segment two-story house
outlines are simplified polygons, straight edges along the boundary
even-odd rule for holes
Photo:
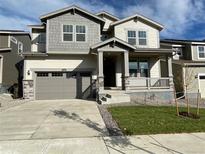
[[[32,50],[23,54],[25,58],[24,65],[24,97],[31,99],[60,99],[97,97],[99,101],[105,102],[117,93],[126,97],[128,94],[133,100],[137,97],[150,97],[165,100],[172,100],[173,96],[172,53],[172,49],[164,49],[160,48],[159,32],[164,28],[161,24],[139,14],[120,19],[106,12],[102,12],[94,14],[76,6],[71,6],[40,16],[41,25],[30,25],[32,33]],[[161,78],[160,59],[162,57],[166,59],[167,67],[167,74]],[[123,101],[123,99],[116,101],[118,102]]]
[[[23,57],[21,56],[22,52],[30,51],[31,49],[31,44],[30,42],[31,38],[29,33],[24,31],[10,30],[0,30],[0,93],[8,92],[8,90],[12,85],[17,84],[19,85],[19,94],[22,95],[22,89],[23,69]]]
[[[187,90],[188,96],[188,97],[192,98],[196,98],[197,97],[198,89],[201,94],[201,98],[205,98],[205,41],[188,40],[184,40],[164,39],[166,40],[161,40],[161,43],[168,46],[173,49],[173,69],[174,81],[176,89],[179,92],[183,92]]]

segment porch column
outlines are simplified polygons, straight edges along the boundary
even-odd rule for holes
[[[172,65],[172,57],[170,57],[172,56],[168,57],[168,75],[170,79],[170,86],[172,87],[174,83],[173,82],[173,78]]]
[[[126,91],[128,88],[129,82],[128,84],[129,72],[129,53],[130,52],[126,51],[124,53],[124,83],[123,84],[125,85],[122,85]]]
[[[98,51],[98,83],[99,91],[105,90],[104,89],[104,81],[103,66],[103,51]]]

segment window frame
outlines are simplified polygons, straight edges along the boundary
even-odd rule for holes
[[[197,51],[198,59],[205,59],[205,46],[200,45],[202,46],[197,46]],[[204,57],[200,57],[199,53],[200,54],[199,48],[202,47],[204,48]]]
[[[23,47],[24,49],[23,44],[23,43],[19,41],[18,44],[18,52],[19,54],[23,53]],[[22,50],[21,48],[22,51],[21,52],[19,51],[20,49],[19,45],[23,45],[21,46]]]
[[[132,59],[128,62],[131,63],[129,62],[133,62],[137,63],[137,68],[134,69],[137,70],[135,74],[137,75],[135,76],[131,76],[130,74],[130,77],[143,78],[149,78],[150,76],[150,69],[149,60],[147,59],[142,59],[138,58],[136,59]],[[147,70],[148,72],[147,71],[147,76],[145,77],[141,76],[142,73],[141,72],[142,68],[141,70],[140,63],[144,63],[142,62],[146,62],[148,66]],[[130,71],[130,66],[129,69]],[[139,77],[138,75],[139,73]]]
[[[18,43],[17,39],[13,36],[10,36],[10,41],[16,44],[18,44]]]
[[[136,44],[132,46],[137,46],[138,42],[137,41],[137,31],[135,30],[127,30],[127,40],[128,44],[130,44],[129,41],[130,38],[133,39],[135,39]],[[135,37],[130,37],[128,36],[129,31],[131,31],[135,32]],[[131,45],[132,45],[132,44],[131,43]]]
[[[82,43],[83,43],[87,42],[87,26],[86,25],[82,25],[78,24],[76,25],[75,26],[75,42]],[[85,28],[85,33],[77,33],[76,31],[77,27],[76,29],[77,26],[84,26]],[[77,41],[77,34],[85,34],[85,41]]]
[[[136,38],[136,45],[132,45],[134,46],[143,47],[147,47],[148,45],[148,30],[142,29],[127,29],[127,35],[126,33],[127,38],[127,43],[128,41],[128,39],[131,37],[128,37],[128,31],[135,31],[136,35],[135,40]],[[146,32],[146,45],[140,45],[139,43],[139,38],[140,40],[139,36],[139,32],[142,31]]]
[[[145,30],[138,30],[138,37],[137,35],[138,39],[138,46],[147,46],[148,42],[147,41],[148,40],[147,37],[147,31]],[[140,39],[142,40],[142,39],[146,40],[146,43],[145,45],[141,45],[139,44],[140,40],[139,42]],[[141,32],[145,32],[146,37],[144,38],[145,37],[141,38],[140,38],[139,33]]]
[[[62,42],[76,42],[74,41],[75,39],[74,37],[75,33],[75,25],[71,24],[62,24]],[[64,38],[64,34],[72,34],[72,41],[65,41]],[[64,32],[64,26],[72,26],[73,27],[73,31],[71,32]]]

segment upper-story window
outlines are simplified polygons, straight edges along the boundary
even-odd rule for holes
[[[23,43],[22,42],[18,42],[18,53],[22,53],[23,51]]]
[[[205,46],[198,46],[198,57],[201,58],[205,58]]]
[[[44,33],[40,33],[38,37],[38,42],[39,44],[43,44],[46,43],[46,34]]]
[[[146,46],[147,44],[147,36],[146,31],[138,31],[138,33],[139,45],[141,45]]]
[[[147,35],[146,31],[135,31],[131,30],[129,31],[128,32],[128,43],[132,45],[146,46],[147,44]],[[136,35],[137,34],[139,35]]]
[[[74,34],[73,26],[74,25],[63,25],[63,41],[73,41],[73,37],[74,35],[73,32]]]
[[[136,35],[136,31],[128,31],[128,43],[132,45],[136,45],[136,41],[137,43],[136,38],[137,40]]]
[[[86,27],[85,26],[77,25],[76,26],[76,41],[79,42],[85,42],[86,40]]]
[[[15,37],[11,36],[10,39],[13,43],[17,44],[17,39]]]

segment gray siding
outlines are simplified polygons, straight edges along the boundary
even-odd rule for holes
[[[4,56],[3,57],[3,69],[2,84],[5,86],[10,86],[14,84],[14,83],[18,83],[22,78],[23,74],[23,57],[19,56],[18,53],[18,44],[11,42],[11,46],[12,50],[8,52],[1,52],[0,55]],[[18,43],[20,40],[24,45],[23,50],[26,51],[30,51],[31,47],[30,39],[28,35],[12,35],[17,39]]]
[[[9,36],[7,35],[0,34],[0,48],[9,47],[8,40]]]
[[[48,30],[48,52],[54,52],[58,53],[62,52],[69,53],[89,53],[90,47],[92,45],[99,42],[100,40],[100,24],[95,22],[94,20],[84,16],[85,15],[80,15],[79,11],[74,14],[68,13],[49,19],[48,22],[47,26]],[[62,32],[63,24],[83,25],[87,26],[86,27],[87,33],[87,41],[78,43],[79,42],[62,42]]]
[[[184,83],[183,78],[183,70],[181,65],[175,64],[173,63],[172,67],[173,69],[173,78],[176,92],[183,92],[184,88],[183,90]]]
[[[192,53],[191,49],[192,51],[191,46],[190,44],[186,44],[185,47],[184,49],[183,47],[183,59],[187,60],[191,60],[192,58]]]

